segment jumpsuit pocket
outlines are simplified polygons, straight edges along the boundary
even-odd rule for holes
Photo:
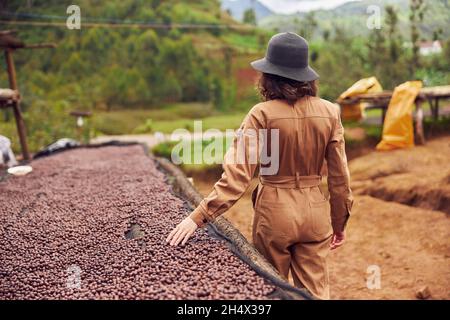
[[[324,200],[316,202],[310,202],[311,226],[312,231],[314,235],[321,236],[326,236],[330,232],[331,228],[331,218],[329,210],[329,204],[328,200],[324,199]]]
[[[296,223],[294,215],[293,210],[290,205],[277,203],[272,203],[260,202],[255,209],[255,215],[258,215],[257,223],[255,232],[258,232],[258,230],[267,235],[269,235],[273,238],[280,238],[291,237],[294,232]]]

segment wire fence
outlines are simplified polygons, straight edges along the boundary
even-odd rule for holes
[[[88,28],[129,28],[152,29],[170,29],[174,28],[181,29],[224,29],[247,30],[252,30],[256,28],[256,26],[245,24],[232,23],[228,24],[212,23],[188,23],[180,22],[166,23],[147,21],[142,21],[118,19],[92,18],[86,17],[82,17],[82,26]],[[4,11],[0,13],[0,24],[32,26],[55,27],[66,27],[67,16],[44,15],[28,13],[17,13]]]

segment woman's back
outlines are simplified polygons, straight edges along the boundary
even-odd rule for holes
[[[297,101],[294,106],[290,105],[282,100],[273,100],[264,102],[257,105],[252,111],[256,113],[256,116],[262,120],[269,135],[272,129],[278,129],[278,153],[279,169],[276,175],[287,176],[295,176],[297,173],[302,176],[320,175],[321,170],[326,153],[326,149],[332,135],[333,129],[339,119],[339,112],[336,106],[329,102],[317,97],[305,96]],[[267,144],[270,150],[270,143]]]

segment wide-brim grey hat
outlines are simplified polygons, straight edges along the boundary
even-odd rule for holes
[[[256,70],[265,73],[272,74],[291,79],[303,82],[316,80],[320,77],[315,70],[310,67],[308,63],[309,57],[308,42],[303,38],[295,33],[287,32],[274,35],[269,42],[265,57],[261,59],[251,62],[251,66]]]

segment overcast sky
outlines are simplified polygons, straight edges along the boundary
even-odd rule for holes
[[[350,0],[289,0],[259,0],[263,3],[268,7],[275,12],[280,13],[284,13],[288,14],[290,13],[294,13],[298,11],[308,11],[318,9],[326,9],[333,8],[344,3],[352,1]]]

